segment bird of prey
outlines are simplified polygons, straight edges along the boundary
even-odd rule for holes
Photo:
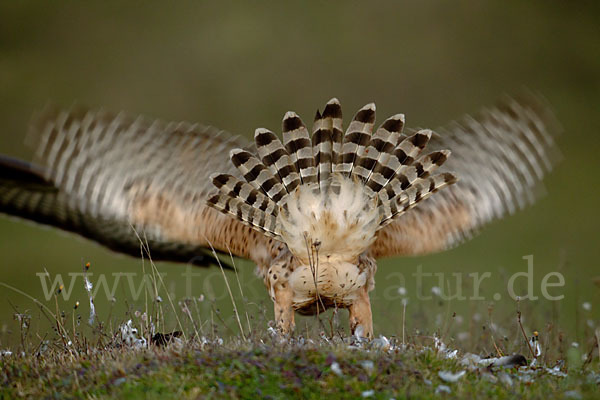
[[[374,288],[377,258],[416,255],[446,250],[471,237],[484,223],[514,212],[535,201],[538,186],[552,165],[557,125],[545,102],[538,96],[529,94],[520,99],[506,98],[494,107],[483,109],[474,117],[466,116],[436,131],[405,128],[404,114],[393,115],[375,128],[375,104],[367,104],[356,113],[344,132],[341,105],[335,97],[316,115],[310,132],[298,115],[289,111],[283,118],[282,139],[267,129],[256,129],[254,143],[211,127],[183,122],[168,122],[91,109],[47,110],[34,119],[30,135],[37,149],[32,163],[5,156],[0,157],[0,212],[73,232],[125,254],[140,255],[139,231],[144,233],[154,259],[210,265],[215,262],[211,250],[252,260],[274,303],[276,326],[286,335],[294,329],[294,313],[313,314],[330,307],[348,308],[351,332],[371,339],[373,332],[369,292]]]

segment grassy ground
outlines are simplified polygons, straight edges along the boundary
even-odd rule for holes
[[[138,398],[161,399],[216,398],[373,398],[381,399],[400,398],[429,398],[439,396],[450,398],[567,398],[598,398],[600,379],[597,361],[582,368],[568,368],[564,365],[553,370],[545,367],[487,367],[469,364],[462,353],[451,359],[449,353],[429,346],[388,344],[380,339],[372,343],[351,343],[347,340],[284,341],[272,337],[247,341],[232,340],[224,343],[218,340],[173,343],[167,346],[137,349],[125,346],[76,352],[51,349],[40,355],[2,357],[0,378],[2,398],[28,397],[33,398]],[[461,378],[444,375],[466,371]]]
[[[396,337],[379,336],[372,341],[351,336],[343,323],[345,312],[328,312],[316,317],[299,319],[295,336],[283,339],[271,326],[270,313],[248,311],[246,300],[241,302],[230,292],[234,313],[221,312],[210,299],[196,298],[173,301],[158,276],[156,267],[150,259],[147,266],[152,269],[151,288],[143,304],[130,303],[125,314],[113,315],[95,307],[93,313],[78,302],[73,305],[60,299],[64,286],[59,286],[50,302],[41,301],[15,288],[11,289],[33,302],[35,307],[25,311],[13,304],[16,330],[3,332],[1,344],[14,343],[0,352],[0,398],[147,398],[151,399],[216,398],[425,398],[442,396],[452,398],[593,398],[600,396],[600,329],[579,329],[576,336],[566,335],[550,314],[540,313],[526,303],[517,304],[517,312],[506,318],[497,318],[492,305],[488,305],[487,318],[475,312],[468,321],[461,321],[448,302],[437,301],[446,311],[443,324],[431,332],[405,327],[406,308],[396,314],[401,315],[403,323]],[[420,307],[409,314],[419,327],[428,325],[422,321],[438,311]],[[92,298],[94,283],[89,263],[83,266],[82,277],[87,295]],[[200,304],[211,307],[208,313],[203,312]],[[545,327],[543,331],[533,331],[530,326]],[[506,365],[502,361],[511,356],[513,360]]]

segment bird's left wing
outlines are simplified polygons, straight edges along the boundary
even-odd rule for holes
[[[444,250],[454,246],[469,238],[489,221],[511,214],[531,203],[538,197],[542,180],[558,158],[555,137],[559,130],[558,124],[545,101],[539,96],[528,93],[517,99],[508,98],[491,108],[484,109],[474,117],[467,116],[436,131],[429,143],[428,150],[448,149],[453,153],[440,170],[456,173],[458,182],[427,199],[378,232],[378,237],[370,249],[375,258],[398,255],[418,255]]]
[[[152,258],[208,265],[215,262],[210,249],[254,259],[264,252],[265,238],[233,219],[225,216],[206,206],[206,199],[213,186],[209,177],[214,172],[238,173],[229,160],[229,150],[248,146],[248,141],[211,127],[183,122],[166,122],[119,113],[115,114],[101,110],[76,109],[68,111],[47,110],[35,120],[30,136],[36,148],[35,163],[28,163],[2,156],[0,160],[0,212],[50,225],[82,235],[117,251],[134,255],[140,255],[140,240],[149,242]]]

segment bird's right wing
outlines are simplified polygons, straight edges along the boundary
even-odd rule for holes
[[[206,206],[206,197],[213,189],[209,176],[214,172],[238,173],[229,160],[229,150],[248,146],[248,141],[211,127],[181,122],[176,123],[93,110],[78,109],[67,111],[46,111],[36,119],[30,136],[36,147],[35,164],[1,156],[0,161],[0,212],[71,231],[98,242],[114,250],[134,255],[140,255],[140,240],[147,241],[153,258],[207,265],[216,261],[211,254],[211,246],[218,251],[256,260],[259,254],[265,253],[266,239],[240,223]]]

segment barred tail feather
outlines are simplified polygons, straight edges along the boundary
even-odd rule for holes
[[[235,197],[239,198],[250,206],[271,215],[277,216],[278,212],[277,204],[258,190],[248,183],[241,181],[229,174],[214,174],[210,177],[213,183],[220,193],[230,197]]]
[[[282,125],[284,145],[290,156],[290,161],[294,163],[299,174],[302,183],[305,184],[317,182],[317,173],[310,134],[299,116],[293,112],[289,112],[285,114]]]
[[[240,149],[236,149],[231,151],[230,155],[232,162],[240,172],[246,181],[257,189],[262,191],[277,204],[287,193],[280,180],[276,178],[269,168],[268,168],[257,158],[250,153]]]
[[[353,173],[356,161],[364,155],[366,148],[370,143],[372,131],[375,119],[375,114],[376,108],[374,103],[369,103],[363,107],[356,113],[347,130],[344,136],[342,148],[342,152],[341,163],[336,166],[335,171],[350,176],[354,174],[361,176],[366,173],[361,169]]]
[[[360,163],[364,165],[369,171],[365,184],[368,189],[376,193],[386,184],[394,173],[394,170],[390,170],[388,166],[403,129],[404,123],[404,114],[396,114],[388,119],[378,128],[371,141],[366,153]]]
[[[337,98],[334,98],[328,101],[323,112],[322,117],[329,122],[327,124],[331,127],[332,149],[332,168],[339,163],[341,159],[343,139],[343,130],[342,111],[341,106]]]
[[[268,167],[276,178],[277,176],[289,194],[299,185],[301,181],[295,166],[292,162],[289,154],[277,136],[272,132],[263,128],[258,128],[255,133],[255,140],[258,153],[264,165]]]
[[[317,110],[313,127],[312,145],[315,163],[317,170],[319,186],[323,191],[328,187],[332,169],[332,150],[333,146],[332,137],[332,121],[330,118],[326,118]]]
[[[208,198],[207,203],[210,206],[222,212],[233,216],[245,224],[257,230],[266,235],[274,238],[280,240],[280,235],[276,232],[277,222],[276,217],[267,214],[247,204],[241,199],[237,197],[232,197],[219,193]]]
[[[424,178],[419,178],[404,191],[403,191],[391,201],[385,202],[379,205],[380,213],[382,216],[381,227],[388,225],[395,218],[401,215],[442,188],[457,182],[457,177],[451,173],[443,173],[437,175]]]

